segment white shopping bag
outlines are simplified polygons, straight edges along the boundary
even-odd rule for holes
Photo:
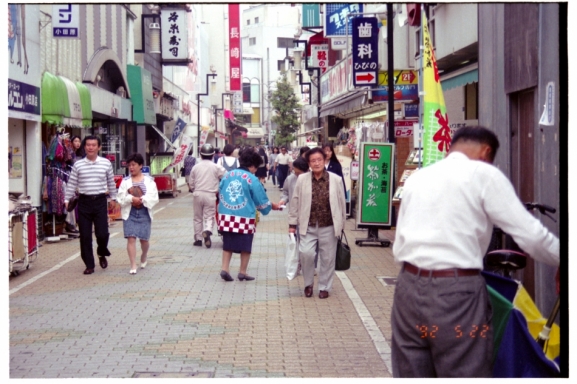
[[[298,242],[297,242],[293,233],[289,233],[289,241],[287,245],[285,260],[285,265],[287,272],[287,277],[289,281],[295,278],[297,274],[299,259]]]

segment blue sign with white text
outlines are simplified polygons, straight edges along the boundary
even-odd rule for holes
[[[363,13],[363,4],[331,4],[327,3],[324,5],[325,9],[324,13],[325,17],[324,23],[325,29],[324,33],[325,37],[346,36],[347,34],[347,27],[348,15],[351,13]],[[349,22],[348,29],[348,35],[352,35],[352,29]]]
[[[171,139],[171,142],[174,143],[186,126],[186,122],[180,118],[178,118],[173,131]]]
[[[376,85],[378,78],[378,41],[379,31],[378,22],[375,17],[356,17],[352,19],[352,62],[353,86],[359,86]]]

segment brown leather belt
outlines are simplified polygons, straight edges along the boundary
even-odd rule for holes
[[[443,277],[469,276],[474,276],[479,274],[481,270],[475,269],[461,269],[455,268],[438,270],[434,270],[420,269],[410,263],[404,262],[404,270],[412,274],[420,276]]]

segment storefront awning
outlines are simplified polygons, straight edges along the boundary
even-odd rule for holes
[[[264,130],[260,127],[249,127],[251,128],[246,128],[248,129],[247,134],[247,138],[252,139],[260,139],[264,137]]]
[[[42,122],[60,125],[65,125],[75,127],[90,127],[92,123],[91,96],[86,86],[81,83],[75,83],[65,77],[52,75],[50,72],[44,72],[42,79]]]
[[[247,133],[248,131],[248,129],[240,125],[229,119],[225,119],[225,121],[226,127],[232,131],[244,132]]]
[[[352,111],[359,108],[364,104],[366,97],[365,93],[356,93],[349,96],[340,99],[332,103],[325,105],[321,105],[320,117],[323,117],[331,115],[337,115],[341,113],[351,112]]]
[[[478,82],[478,69],[475,69],[468,72],[457,75],[446,80],[441,80],[441,83],[443,91],[446,91],[450,89],[458,87],[462,87],[466,85],[471,83]]]
[[[176,148],[168,137],[160,130],[155,126],[153,125],[150,126],[163,138],[165,142],[167,142],[170,148],[175,149],[177,149]]]
[[[323,128],[321,127],[317,127],[319,128],[314,128],[308,131],[301,133],[297,134],[296,137],[301,137],[316,133],[317,132],[321,131]]]

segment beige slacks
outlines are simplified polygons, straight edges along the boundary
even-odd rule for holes
[[[212,192],[195,191],[193,194],[194,228],[194,240],[203,240],[202,233],[204,231],[210,231],[212,234],[215,220],[216,202],[216,194]]]

